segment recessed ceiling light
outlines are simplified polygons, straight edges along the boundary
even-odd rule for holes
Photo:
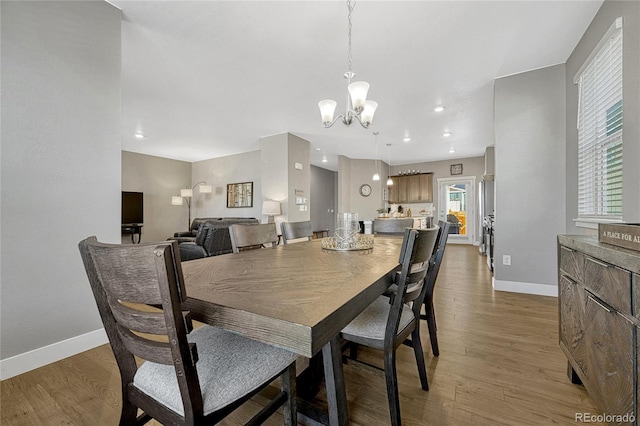
[[[319,148],[314,149],[317,151],[318,151],[322,150]]]
[[[146,136],[141,132],[136,132],[135,135],[136,138],[141,139],[145,138]]]
[[[445,107],[440,105],[440,106],[435,107],[434,110],[436,112],[440,112],[444,111]]]
[[[410,142],[411,140],[411,138],[409,137],[404,137],[403,140],[403,142]]]
[[[456,152],[454,148],[452,147],[451,147],[448,152],[450,153],[454,153]]]
[[[327,158],[325,157],[323,157],[322,162],[325,163],[327,162]]]
[[[443,137],[450,137],[452,134],[452,132],[448,131],[446,131],[443,133]]]

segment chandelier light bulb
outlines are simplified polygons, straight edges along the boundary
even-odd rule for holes
[[[337,102],[332,100],[323,100],[318,103],[321,113],[322,121],[323,125],[327,126],[328,124],[333,122],[334,115],[337,104]]]

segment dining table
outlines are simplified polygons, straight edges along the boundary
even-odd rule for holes
[[[186,295],[185,307],[195,320],[232,331],[262,342],[286,349],[308,358],[321,354],[327,397],[327,422],[332,425],[345,425],[349,423],[339,334],[342,329],[389,287],[398,268],[402,238],[375,236],[373,248],[362,250],[331,250],[323,248],[321,239],[199,259],[182,263]]]

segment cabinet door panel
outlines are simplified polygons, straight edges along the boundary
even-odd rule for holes
[[[586,364],[585,325],[584,321],[586,298],[585,290],[575,282],[566,276],[561,275],[560,280],[560,305],[559,309],[560,319],[560,325],[559,332],[561,341],[570,353],[586,377],[588,377],[588,369]]]
[[[407,191],[407,202],[420,202],[420,175],[412,175],[407,177],[408,184]]]
[[[631,273],[627,271],[589,256],[585,256],[584,279],[583,283],[586,289],[593,292],[604,300],[610,305],[624,313],[631,315]]]
[[[407,192],[408,188],[408,176],[401,176],[394,178],[394,181],[397,180],[398,188],[398,202],[401,203],[406,203],[408,199],[407,196],[408,196]]]
[[[589,374],[589,379],[585,384],[589,393],[601,409],[608,414],[618,414],[622,415],[635,412],[634,365],[634,325],[595,296],[587,292],[587,301],[585,315],[586,321],[587,367]]]
[[[420,198],[419,198],[421,202],[429,202],[429,203],[433,202],[433,183],[432,174],[420,174],[419,177],[420,194]]]
[[[393,185],[388,186],[388,201],[390,204],[393,203],[397,203],[399,202],[398,193],[398,178],[394,176],[395,177],[391,177],[392,181],[393,181]]]

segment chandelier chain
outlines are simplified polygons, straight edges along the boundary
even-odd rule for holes
[[[347,0],[348,16],[348,70],[351,74],[352,70],[352,18],[351,20],[352,13],[355,7],[355,1],[351,4],[351,0]]]

